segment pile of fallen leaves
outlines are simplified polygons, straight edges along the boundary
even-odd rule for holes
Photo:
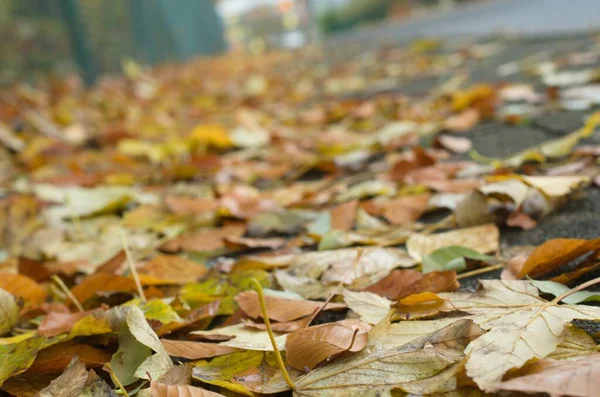
[[[600,117],[592,108],[600,101],[599,70],[581,67],[598,61],[598,52],[575,53],[537,63],[530,59],[501,66],[499,75],[526,73],[522,83],[474,84],[465,70],[504,50],[501,41],[441,51],[445,44],[425,40],[406,48],[394,47],[325,62],[317,50],[241,59],[230,57],[150,70],[126,63],[124,79],[109,79],[86,91],[72,81],[50,82],[42,89],[19,85],[0,94],[0,388],[12,396],[226,396],[274,394],[368,396],[401,395],[474,396],[525,392],[580,396],[600,396],[599,346],[577,320],[600,321],[599,294],[588,290],[600,265],[600,240],[554,239],[536,247],[505,247],[500,244],[501,229],[530,229],[566,202],[582,196],[585,188],[599,182],[600,147],[581,144],[595,133]],[[477,153],[464,133],[485,121],[519,124],[556,109],[590,110],[577,130],[504,158],[488,158]],[[441,84],[426,93],[407,95],[394,88],[416,78],[437,78]],[[461,290],[461,280],[497,275],[501,278],[481,280],[478,291]]]

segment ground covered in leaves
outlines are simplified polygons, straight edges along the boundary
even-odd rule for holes
[[[514,396],[529,393],[591,397],[600,395],[600,357],[594,325],[600,318],[594,286],[599,281],[598,196],[600,147],[595,133],[600,123],[600,44],[595,37],[564,37],[551,40],[423,40],[366,51],[350,46],[246,58],[230,57],[148,70],[130,62],[124,65],[125,78],[105,80],[87,91],[72,81],[53,81],[37,89],[20,84],[0,94],[0,387],[6,396],[256,396],[264,394],[311,396],[355,395]]]

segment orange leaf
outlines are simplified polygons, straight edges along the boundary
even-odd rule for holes
[[[161,248],[165,251],[170,252],[175,252],[183,250],[188,251],[207,251],[216,250],[225,247],[224,238],[232,236],[241,237],[244,233],[246,229],[245,225],[240,223],[227,225],[219,228],[186,233],[166,242]]]
[[[368,332],[371,328],[368,324],[360,322],[359,320],[344,320],[339,322],[324,324],[306,328],[287,335],[286,344],[286,357],[290,366],[297,369],[302,370],[306,367],[312,369],[320,363],[334,356],[346,351],[356,352],[361,350],[366,346],[368,339]]]
[[[413,294],[407,297],[400,300],[399,303],[407,306],[420,304],[428,302],[433,302],[442,301],[443,299],[436,294],[432,292],[423,292],[421,293]]]
[[[140,276],[145,275],[150,276],[157,281],[155,284],[162,284],[157,280],[163,280],[172,283],[181,284],[192,283],[203,277],[209,270],[203,265],[175,255],[157,255],[139,269]],[[145,284],[150,284],[150,281]]]
[[[47,291],[35,281],[29,277],[18,274],[4,273],[0,273],[0,288],[1,288],[17,297],[21,298],[25,301],[26,305],[34,305],[43,303],[47,296]]]
[[[84,302],[93,297],[99,292],[129,292],[137,290],[133,279],[108,273],[97,273],[86,278],[78,285],[71,289],[72,294],[83,304]]]
[[[423,213],[427,210],[430,194],[421,194],[417,195],[413,195],[390,200],[382,204],[383,210],[383,215],[388,221],[394,225],[398,225],[411,223],[420,218]]]
[[[305,300],[280,298],[266,295],[265,300],[270,320],[271,319],[282,322],[287,322],[311,315],[323,305],[323,302]],[[258,298],[258,294],[254,291],[245,291],[237,295],[235,299],[238,304],[247,315],[253,318],[263,317]],[[346,305],[338,303],[328,303],[324,310],[345,309]]]
[[[26,372],[26,374],[48,374],[52,373],[57,374],[63,372],[70,362],[73,355],[77,355],[80,361],[84,363],[89,368],[99,368],[111,360],[112,353],[88,345],[72,343],[64,343],[49,347],[40,351],[37,356],[34,362]]]
[[[390,299],[397,301],[410,295],[425,292],[451,292],[458,289],[459,285],[455,271],[431,272],[424,275],[420,272],[409,269],[398,269],[393,271],[385,278],[365,289],[365,291],[373,292]]]
[[[219,346],[218,344],[212,343],[173,340],[161,339],[161,341],[167,352],[170,356],[178,357],[182,357],[187,359],[194,360],[219,356],[232,353],[239,351],[238,349],[224,346]]]
[[[600,238],[591,240],[579,239],[564,239],[561,238],[549,240],[534,250],[517,274],[517,279],[529,275],[534,278],[542,276],[563,265],[591,251],[594,251],[600,248]]]
[[[354,222],[356,215],[356,210],[358,206],[358,200],[354,200],[344,203],[340,204],[330,210],[331,218],[331,225],[332,229],[345,231],[349,231],[353,228]]]

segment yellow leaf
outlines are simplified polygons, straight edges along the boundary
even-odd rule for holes
[[[14,298],[12,294],[0,288],[0,335],[3,335],[7,333],[17,324],[19,317],[19,309]]]
[[[234,145],[226,129],[219,125],[197,125],[191,132],[189,138],[191,142],[202,145],[211,146],[218,148],[228,148]]]

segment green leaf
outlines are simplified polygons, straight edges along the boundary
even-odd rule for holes
[[[183,322],[183,320],[171,306],[162,300],[158,299],[154,299],[147,302],[141,303],[140,308],[144,313],[146,319],[159,321],[163,324],[168,324],[174,322]]]
[[[248,389],[241,384],[232,382],[236,375],[240,374],[249,369],[257,367],[262,363],[265,353],[258,351],[247,351],[245,352],[235,353],[215,358],[209,361],[205,360],[194,362],[193,377],[203,382],[222,387],[240,394],[254,396]]]
[[[35,359],[40,348],[41,348],[44,338],[38,336],[33,332],[0,339],[0,385],[9,378],[25,371],[29,368]]]
[[[566,292],[570,290],[567,286],[556,282],[550,281],[542,281],[530,279],[531,283],[541,291],[555,296],[559,296]],[[596,301],[600,301],[600,292],[582,291],[578,291],[567,297],[561,301],[568,304],[576,304],[584,302]]]
[[[423,265],[423,273],[426,273],[434,271],[441,271],[456,270],[457,272],[464,271],[466,268],[465,258],[486,261],[494,260],[494,258],[490,256],[482,254],[469,248],[458,246],[450,246],[435,250],[430,254],[425,256],[422,261]]]
[[[0,335],[6,334],[17,324],[19,317],[19,308],[12,294],[0,288]]]
[[[124,385],[129,385],[140,379],[157,379],[169,370],[173,365],[169,356],[159,339],[147,322],[141,309],[136,306],[124,306],[111,309],[107,314],[113,324],[113,328],[118,332],[119,350],[113,355],[110,364],[117,377]]]

